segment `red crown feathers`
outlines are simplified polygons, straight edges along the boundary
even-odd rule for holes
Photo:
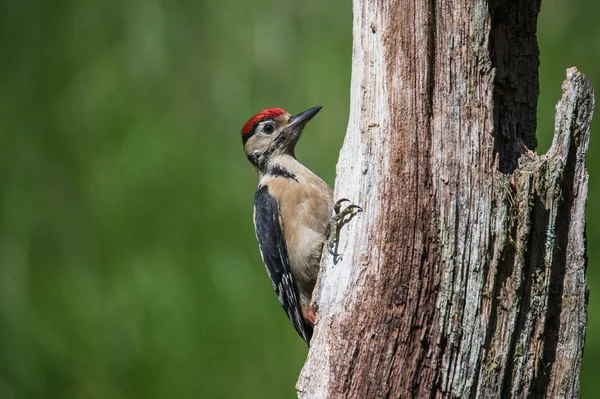
[[[248,120],[243,126],[241,131],[242,135],[246,135],[252,131],[255,125],[263,120],[271,118],[275,118],[282,115],[288,113],[284,110],[279,108],[269,108],[261,111]]]

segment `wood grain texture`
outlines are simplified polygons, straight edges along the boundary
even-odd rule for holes
[[[535,155],[538,51],[535,33],[539,1],[446,1],[355,0],[350,120],[337,167],[335,198],[349,198],[365,210],[344,227],[340,239],[341,261],[324,256],[314,301],[319,315],[309,354],[296,387],[300,398],[499,397],[577,397],[586,323],[587,292],[585,282],[585,202],[588,194],[585,162],[595,98],[588,80],[574,69],[569,69],[557,110],[554,143],[546,156]]]

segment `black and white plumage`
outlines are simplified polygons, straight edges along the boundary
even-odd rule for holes
[[[255,196],[254,213],[255,231],[262,258],[280,303],[300,336],[309,344],[312,334],[316,316],[311,304],[312,295],[318,274],[323,246],[326,241],[333,207],[333,192],[325,182],[300,163],[295,157],[294,149],[304,126],[322,107],[315,107],[293,117],[282,109],[273,108],[262,111],[250,119],[242,129],[242,139],[247,157],[257,170],[259,177],[259,185]]]
[[[275,198],[269,193],[268,186],[260,186],[255,194],[254,215],[255,231],[262,259],[279,300],[288,317],[301,337],[308,343],[312,337],[313,327],[303,319],[295,283],[291,270],[287,247],[280,218],[279,207]]]

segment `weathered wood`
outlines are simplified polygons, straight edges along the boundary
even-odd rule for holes
[[[339,249],[344,257],[336,263],[326,255],[314,300],[318,312],[317,327],[297,387],[300,398],[443,397],[577,397],[586,323],[585,246],[585,202],[588,194],[585,162],[595,98],[588,80],[573,68],[568,71],[561,101],[557,104],[556,127],[552,149],[544,156],[535,155],[538,51],[535,33],[539,1],[430,1],[419,2],[354,0],[354,35],[350,121],[337,167],[336,198],[350,198],[365,210],[342,230]]]

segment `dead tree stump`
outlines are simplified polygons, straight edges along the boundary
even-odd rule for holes
[[[479,398],[502,397],[578,397],[587,315],[585,216],[588,180],[585,162],[595,98],[588,80],[574,68],[568,69],[562,97],[557,106],[553,145],[546,155],[534,154],[538,89],[538,48],[535,34],[540,2],[533,0],[448,1],[354,0],[353,54],[350,121],[337,167],[336,198],[349,198],[365,209],[342,230],[339,249],[344,257],[336,263],[326,255],[314,300],[318,313],[316,332],[296,389],[301,398],[381,398],[434,397]]]

